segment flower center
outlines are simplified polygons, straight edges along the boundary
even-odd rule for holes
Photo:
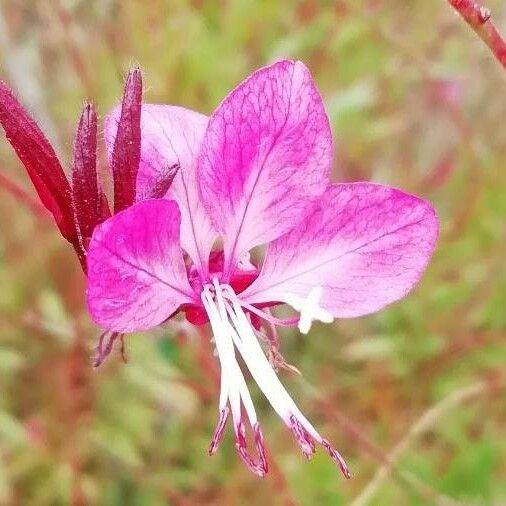
[[[215,277],[212,282],[203,287],[201,298],[212,328],[221,368],[221,386],[219,406],[220,416],[209,450],[210,456],[217,450],[228,416],[231,411],[236,438],[236,447],[241,457],[251,470],[260,476],[264,476],[268,470],[263,441],[263,437],[252,400],[243,374],[237,360],[238,351],[250,373],[274,409],[292,432],[306,457],[310,458],[315,451],[314,441],[323,446],[327,452],[339,466],[346,477],[350,477],[349,471],[342,457],[316,430],[304,416],[281,383],[258,341],[249,316],[244,312],[244,306],[249,312],[253,308],[258,316],[268,319],[269,323],[280,324],[286,323],[243,303],[229,285],[220,284]],[[257,456],[256,460],[249,455],[245,435],[245,425],[243,421],[243,409],[253,431]]]

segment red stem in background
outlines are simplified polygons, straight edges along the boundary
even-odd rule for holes
[[[455,9],[473,30],[489,48],[500,63],[506,70],[506,42],[495,26],[491,18],[491,10],[478,4],[472,0],[448,0],[449,4]]]
[[[17,199],[28,207],[36,216],[40,216],[44,218],[49,218],[50,216],[48,212],[45,208],[24,189],[15,182],[2,173],[0,171],[0,188],[3,188],[9,192]]]

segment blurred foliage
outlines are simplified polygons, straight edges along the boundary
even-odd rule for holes
[[[144,0],[0,0],[0,73],[18,92],[60,151],[61,158],[68,162],[75,125],[84,98],[92,98],[103,115],[119,99],[123,76],[133,60],[145,69],[146,101],[180,104],[209,114],[231,87],[261,65],[283,56],[301,59],[311,68],[325,101],[335,134],[335,180],[377,180],[421,195],[435,203],[442,225],[440,244],[429,269],[416,291],[403,301],[371,317],[338,322],[332,327],[316,326],[307,338],[285,332],[282,347],[285,358],[302,370],[303,378],[283,372],[283,380],[315,423],[347,457],[355,477],[345,482],[328,458],[320,452],[306,463],[279,419],[255,391],[272,463],[270,477],[259,481],[240,463],[229,429],[219,453],[211,459],[205,453],[217,417],[218,371],[209,341],[180,322],[151,334],[127,337],[128,365],[115,353],[101,369],[92,371],[90,358],[99,332],[91,323],[83,301],[84,280],[74,256],[46,216],[40,216],[0,187],[0,505],[231,505],[352,504],[424,412],[467,386],[485,380],[484,392],[454,405],[408,443],[369,501],[368,505],[446,504],[506,505],[506,403],[504,393],[506,349],[506,118],[505,74],[482,44],[442,0]],[[33,194],[28,179],[5,139],[0,142],[0,171]],[[506,8],[502,0],[487,0],[499,27],[506,31]]]

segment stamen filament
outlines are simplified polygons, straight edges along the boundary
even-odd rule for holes
[[[217,321],[221,323],[222,331],[221,336],[224,337],[222,341],[225,347],[225,360],[227,360],[230,366],[229,371],[229,380],[232,381],[236,380],[240,399],[236,401],[234,392],[231,401],[235,400],[240,412],[240,400],[242,399],[243,404],[248,415],[249,420],[252,426],[257,422],[256,412],[244,377],[236,360],[234,346],[229,334],[229,327],[226,315],[224,303],[223,299],[217,294],[219,314]],[[211,297],[210,292],[207,292],[207,297]],[[214,306],[211,301],[210,306]]]
[[[208,452],[212,456],[216,451],[221,440],[226,422],[231,410],[233,420],[234,430],[236,434],[236,447],[239,454],[248,467],[256,474],[262,477],[267,473],[268,469],[263,443],[263,437],[257,419],[253,403],[243,375],[236,359],[234,345],[230,335],[230,325],[228,321],[226,310],[219,285],[215,284],[215,301],[210,286],[206,285],[201,295],[202,302],[207,313],[212,327],[221,367],[220,415]],[[242,420],[241,403],[244,407],[250,424],[254,432],[255,442],[259,463],[256,463],[247,451],[246,433],[244,424]]]
[[[235,301],[242,307],[255,314],[261,318],[274,325],[285,327],[289,327],[298,325],[299,321],[299,317],[295,317],[287,319],[280,319],[275,317],[271,314],[256,307],[239,299],[230,285],[220,285],[224,292],[227,292],[227,299],[231,301]]]
[[[267,321],[277,320],[262,311],[241,301],[229,285],[220,285],[216,277],[211,284],[204,287],[201,297],[209,318],[214,335],[222,372],[222,382],[220,396],[220,417],[209,450],[210,455],[215,452],[221,438],[228,415],[227,401],[230,405],[236,436],[236,447],[242,459],[254,473],[264,476],[267,471],[267,464],[264,451],[263,436],[256,418],[256,414],[247,385],[236,358],[235,349],[238,350],[252,376],[272,406],[292,432],[306,458],[311,458],[315,451],[314,440],[322,445],[330,456],[338,465],[345,476],[349,479],[350,473],[341,455],[316,430],[299,409],[282,384],[268,360],[243,309],[266,317]],[[256,463],[248,454],[245,433],[245,427],[241,417],[241,402],[244,407],[255,436],[255,444],[260,462]]]
[[[215,338],[222,371],[222,384],[220,392],[220,410],[224,409],[228,398],[230,402],[234,419],[240,418],[240,405],[242,400],[244,406],[251,424],[254,425],[257,421],[256,412],[243,375],[236,360],[235,353],[232,341],[230,340],[228,326],[216,309],[210,291],[205,288],[202,297],[205,308],[208,313]],[[231,388],[234,381],[235,385],[236,388]]]

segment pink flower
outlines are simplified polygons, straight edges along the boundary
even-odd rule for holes
[[[416,284],[429,260],[437,239],[438,222],[430,204],[393,188],[368,183],[330,184],[329,177],[333,151],[329,122],[309,72],[301,62],[282,61],[254,73],[222,102],[211,118],[179,107],[141,104],[142,84],[140,71],[134,68],[128,76],[122,102],[107,118],[105,130],[114,188],[114,217],[97,176],[96,148],[97,120],[93,106],[86,103],[79,123],[74,148],[72,178],[69,183],[52,147],[7,86],[0,82],[0,121],[45,206],[51,212],[63,237],[72,244],[88,276],[87,302],[94,320],[108,331],[101,336],[97,364],[109,353],[114,341],[124,333],[156,327],[181,309],[192,324],[210,324],[221,366],[221,387],[218,424],[208,452],[215,453],[231,413],[239,455],[256,474],[264,476],[268,468],[260,426],[238,359],[242,359],[270,403],[294,435],[306,457],[311,457],[318,442],[334,460],[347,478],[350,474],[343,458],[306,419],[280,382],[272,366],[285,365],[278,351],[277,325],[296,325],[306,334],[314,320],[326,321],[369,314],[403,297]],[[292,306],[301,316],[286,320],[275,319],[269,308],[282,304]],[[257,457],[252,457],[246,442],[246,423],[253,429]],[[267,251],[261,264],[249,257],[253,249],[267,243]],[[266,356],[259,340],[268,347]]]
[[[221,367],[221,387],[218,424],[208,452],[215,453],[231,413],[238,453],[251,470],[262,477],[268,470],[262,433],[239,361],[240,357],[272,406],[292,432],[307,459],[315,452],[315,442],[323,447],[347,477],[351,476],[342,457],[303,415],[278,378],[273,367],[276,355],[276,325],[296,325],[306,334],[314,320],[330,323],[335,318],[350,318],[372,313],[406,295],[420,279],[435,246],[439,225],[433,208],[427,202],[393,188],[370,183],[332,184],[329,179],[333,151],[330,127],[321,99],[307,68],[301,62],[281,61],[254,73],[226,97],[210,118],[182,108],[147,104],[142,106],[140,163],[137,178],[137,195],[149,196],[149,191],[176,163],[181,167],[164,199],[146,199],[116,214],[95,229],[88,249],[88,308],[97,324],[116,334],[144,330],[157,326],[180,310],[194,324],[210,323]],[[300,317],[282,321],[271,315],[270,307],[285,303],[300,313]],[[121,112],[117,108],[106,121],[106,139],[111,153]],[[253,429],[256,457],[246,446],[246,425]],[[269,334],[274,358],[269,362],[259,341],[264,342]],[[253,249],[268,244],[263,261],[258,265]]]

